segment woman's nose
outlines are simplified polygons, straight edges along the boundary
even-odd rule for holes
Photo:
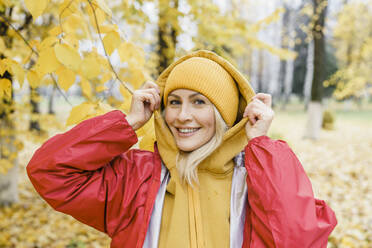
[[[177,118],[179,121],[184,122],[192,119],[192,116],[190,111],[187,105],[182,105],[181,110],[178,115]]]

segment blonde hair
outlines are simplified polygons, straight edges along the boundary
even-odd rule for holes
[[[180,176],[183,182],[187,183],[192,186],[194,182],[199,183],[198,179],[197,170],[198,165],[209,155],[221,144],[224,133],[227,131],[228,127],[226,123],[219,112],[215,106],[213,106],[214,110],[215,118],[215,133],[211,140],[199,148],[189,153],[187,153],[180,151],[179,152],[176,159],[176,166]]]

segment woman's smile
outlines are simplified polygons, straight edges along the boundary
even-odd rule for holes
[[[193,135],[201,128],[177,128],[178,134],[181,137],[188,137]]]

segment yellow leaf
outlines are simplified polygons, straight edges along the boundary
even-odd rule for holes
[[[134,68],[133,70],[132,67],[129,71],[127,70],[120,70],[120,75],[123,79],[125,81],[128,83],[136,89],[138,89],[145,81],[145,76],[143,73],[143,71],[138,68]]]
[[[39,75],[39,76],[43,76],[48,73],[52,73],[60,67],[60,64],[55,54],[55,50],[51,47],[44,49],[40,52],[38,60],[35,66],[35,69]]]
[[[101,81],[103,83],[105,83],[113,78],[112,72],[108,72],[106,73],[102,76]]]
[[[8,71],[15,76],[19,83],[21,87],[22,87],[24,80],[25,72],[21,65],[16,61],[11,59],[4,59],[0,61],[0,75],[4,73],[6,70]]]
[[[111,25],[113,24],[108,24],[110,25],[104,25],[100,26],[100,32],[103,33],[108,33],[113,31],[118,30],[118,26],[115,24]]]
[[[134,45],[133,43],[125,42],[126,43],[121,43],[118,49],[118,52],[121,62],[127,62],[138,67],[142,67],[145,63],[144,57],[144,53],[142,49]]]
[[[88,13],[90,20],[90,24],[91,22],[96,30],[96,26],[95,19],[96,19],[97,19],[98,24],[100,25],[106,20],[105,14],[101,9],[97,8],[95,8],[95,10],[96,18],[95,18],[94,13],[93,15],[92,9],[88,4],[85,10],[87,14]],[[101,25],[100,27],[101,30]]]
[[[111,17],[112,15],[112,13],[110,9],[107,5],[104,0],[95,0],[96,3],[99,7],[101,9],[108,15]]]
[[[78,5],[77,1],[65,0],[61,3],[58,4],[59,8],[58,13],[62,14],[63,17],[65,17],[65,15],[70,15],[68,14],[74,13],[78,11]],[[61,2],[60,0],[59,2]],[[63,10],[63,14],[62,12]]]
[[[79,48],[79,38],[73,33],[68,33],[64,35],[63,39],[67,45],[68,44],[73,50],[74,48],[77,52]]]
[[[68,68],[74,71],[78,71],[79,68],[82,61],[80,55],[77,50],[74,49],[70,46],[66,44],[58,44],[54,46],[55,52],[55,54],[59,62],[60,62]]]
[[[125,42],[125,43],[120,44],[119,49],[118,47],[118,52],[121,62],[125,62],[129,60],[134,54],[135,49],[133,45],[133,44]]]
[[[142,70],[138,69],[133,69],[135,70],[131,70],[131,80],[129,81],[136,89],[140,88],[145,81],[145,77]]]
[[[100,92],[104,91],[108,89],[107,87],[103,85],[100,85],[96,87],[96,92]]]
[[[67,120],[66,123],[67,126],[71,125],[76,124],[84,120],[94,113],[95,105],[91,103],[85,102],[77,106],[73,107]]]
[[[9,99],[11,98],[12,86],[12,84],[10,80],[5,78],[1,78],[3,79],[0,79],[0,98],[1,100],[4,96]]]
[[[105,35],[105,36],[103,39],[103,43],[106,50],[109,55],[111,55],[114,50],[119,46],[121,42],[119,34],[115,31],[112,31]]]
[[[6,48],[3,38],[0,37],[0,51],[5,51],[6,49]]]
[[[95,110],[94,116],[96,116],[104,114],[113,110],[114,110],[114,108],[108,104],[102,102],[98,102],[98,104]]]
[[[102,24],[106,19],[105,13],[100,9],[96,9],[95,12],[96,10],[96,17],[99,24]]]
[[[43,13],[47,6],[49,2],[49,0],[40,0],[36,1],[32,0],[25,0],[25,3],[28,10],[29,10],[33,17],[34,21]]]
[[[94,55],[89,55],[87,56],[86,56],[81,64],[80,69],[82,75],[88,79],[91,79],[96,77],[100,75],[100,65]]]
[[[75,83],[75,79],[76,77],[75,73],[67,68],[63,67],[60,67],[56,72],[56,73],[58,77],[58,84],[62,89],[66,91]]]
[[[0,174],[4,174],[3,175],[8,173],[9,169],[11,169],[12,168],[14,164],[10,161],[7,159],[2,159],[4,158],[0,159]]]
[[[23,68],[18,63],[14,63],[13,65],[12,63],[12,73],[14,74],[18,81],[21,87],[22,87],[24,82],[25,72]]]
[[[120,107],[124,112],[128,113],[130,109],[131,102],[132,96],[128,90],[122,85],[120,85],[119,88],[119,90],[122,96],[123,96],[124,102]]]
[[[74,14],[76,13],[69,15],[67,20],[64,22],[64,26],[66,25],[67,27],[66,31],[73,31],[81,27],[82,23],[84,23],[83,17],[78,14]]]
[[[31,88],[37,88],[40,84],[40,80],[39,75],[33,70],[29,70],[31,71],[28,71],[27,75],[27,79],[29,84]]]
[[[2,62],[5,60],[0,60],[0,75],[3,75],[7,68],[6,63]]]
[[[60,26],[56,26],[54,27],[48,31],[48,34],[55,37],[62,33],[61,27]]]
[[[82,78],[80,83],[81,85],[82,92],[84,96],[86,96],[89,100],[92,96],[92,88],[90,82],[84,78]]]
[[[58,43],[58,38],[55,36],[49,36],[43,40],[40,45],[40,50],[42,51],[49,48],[54,46],[54,45]]]
[[[43,77],[43,79],[41,81],[41,85],[43,86],[52,85],[54,84],[54,80],[52,79],[51,74],[46,75],[48,76]]]

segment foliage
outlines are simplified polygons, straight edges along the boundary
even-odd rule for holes
[[[333,130],[334,128],[335,118],[334,113],[328,110],[327,110],[323,112],[322,124],[322,128],[326,130]]]
[[[336,54],[339,64],[339,70],[336,71],[329,80],[325,81],[324,86],[335,86],[334,96],[340,100],[354,97],[359,98],[372,92],[368,92],[369,85],[371,85],[372,72],[371,68],[372,58],[372,11],[370,7],[372,3],[370,0],[366,2],[353,2],[345,5],[338,15],[338,21],[334,31],[334,45],[336,48]]]
[[[0,99],[13,104],[0,104],[0,112],[10,121],[15,120],[20,113],[13,106],[15,91],[18,87],[20,95],[27,96],[23,90],[25,81],[33,89],[55,85],[64,96],[73,85],[78,85],[85,99],[84,103],[73,108],[66,125],[75,124],[87,118],[101,114],[115,108],[127,111],[131,92],[149,78],[144,69],[145,58],[143,49],[128,39],[124,39],[121,31],[118,26],[113,23],[111,10],[103,0],[66,0],[62,1],[52,0],[46,0],[40,1],[28,0],[24,2],[7,0],[0,2],[0,8],[3,12],[0,16],[0,22],[7,27],[7,33],[0,37],[0,49],[2,57],[0,59],[0,76],[9,73],[10,78],[0,78]],[[18,150],[14,151],[14,157],[5,150],[8,146],[2,143],[1,173],[5,173],[14,163]],[[118,81],[121,85],[120,93],[125,100],[125,104],[114,99],[112,95],[112,85]],[[11,125],[8,129],[1,128],[6,134],[1,135],[0,139],[5,140],[10,134],[15,138],[22,130],[12,129]],[[22,27],[23,15],[29,15],[28,10],[31,14],[34,22],[26,27]],[[114,51],[119,56],[120,63],[115,70],[111,62]],[[18,101],[19,108],[31,109],[26,98],[22,102]],[[21,147],[19,139],[13,139],[14,147]],[[45,126],[45,130],[50,128]]]
[[[72,109],[65,125],[73,125],[83,120],[106,112],[113,109],[119,109],[126,113],[129,109],[131,94],[134,89],[138,88],[147,80],[153,80],[152,75],[156,76],[154,58],[159,57],[154,46],[155,37],[143,38],[143,34],[149,25],[155,24],[160,28],[164,26],[169,29],[171,23],[172,32],[165,32],[163,39],[167,42],[169,49],[162,50],[170,61],[175,57],[176,45],[171,46],[169,40],[174,40],[182,33],[187,32],[187,27],[180,27],[179,20],[187,18],[194,23],[197,30],[193,37],[196,49],[211,49],[229,58],[234,62],[234,57],[249,56],[250,51],[247,45],[266,50],[285,59],[293,58],[294,53],[283,49],[273,47],[257,39],[257,32],[271,23],[277,21],[283,11],[279,9],[266,18],[256,23],[248,22],[239,12],[239,6],[245,2],[236,0],[230,11],[222,12],[214,1],[182,1],[187,7],[182,10],[178,8],[179,0],[145,1],[66,0],[26,0],[22,1],[10,0],[0,0],[0,23],[8,29],[0,39],[0,50],[2,54],[0,61],[0,76],[8,73],[11,78],[0,78],[0,99],[11,101],[12,105],[0,104],[0,111],[14,121],[19,117],[19,109],[30,110],[22,113],[39,122],[43,115],[31,114],[30,99],[37,103],[46,96],[30,94],[44,88],[53,87],[69,102],[68,94],[74,89],[78,88],[84,98],[83,102]],[[140,137],[140,147],[152,150],[152,143],[154,139],[154,125],[150,122],[137,132]],[[5,157],[1,162],[1,173],[5,173],[15,162]],[[147,5],[157,10],[160,17],[155,21],[144,10]],[[12,128],[14,147],[21,147],[17,134],[22,130]],[[183,55],[186,51],[179,49],[176,56]],[[47,132],[50,126],[41,126]],[[15,98],[21,95],[21,100]],[[4,140],[6,136],[0,136]]]
[[[190,13],[195,19],[198,24],[198,35],[193,38],[196,47],[200,49],[206,49],[213,50],[223,55],[233,61],[235,57],[243,56],[249,56],[252,48],[266,50],[273,54],[278,56],[282,59],[292,59],[296,57],[296,53],[289,50],[274,47],[258,39],[258,32],[274,22],[278,21],[285,9],[279,8],[271,14],[258,22],[251,22],[244,13],[248,12],[252,2],[239,0],[231,1],[230,9],[224,11],[217,7],[213,0],[203,1],[193,0],[189,2],[191,7]]]

